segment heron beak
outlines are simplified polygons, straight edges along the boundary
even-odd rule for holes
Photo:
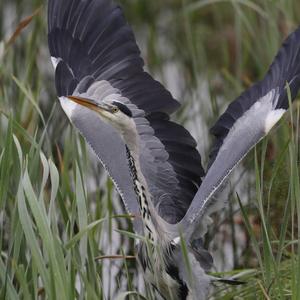
[[[67,100],[68,99],[80,105],[88,108],[97,112],[105,111],[110,112],[111,112],[111,108],[109,105],[102,103],[101,104],[91,99],[79,97],[80,96],[67,96]]]

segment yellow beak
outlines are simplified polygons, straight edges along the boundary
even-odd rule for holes
[[[92,99],[84,98],[77,96],[67,96],[67,100],[68,99],[78,104],[88,108],[95,111],[100,112],[104,110],[109,112],[111,111],[111,107],[109,105],[105,104],[101,104]]]

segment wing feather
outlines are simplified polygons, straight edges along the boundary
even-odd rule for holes
[[[153,202],[164,219],[171,223],[176,223],[183,217],[201,181],[203,174],[200,155],[196,149],[196,142],[185,129],[169,120],[169,115],[177,110],[180,105],[164,87],[143,70],[144,64],[142,59],[132,31],[125,19],[121,9],[110,0],[49,0],[48,13],[48,38],[50,52],[55,61],[56,71],[56,86],[59,97],[72,94],[91,95],[100,100],[106,97],[114,97],[128,106],[133,113],[137,128],[141,138],[140,155],[141,167],[153,197]],[[86,139],[96,151],[99,158],[104,157],[109,158],[108,152],[111,150],[99,145],[101,141],[91,137],[87,129],[91,125],[89,120],[79,120],[78,114],[81,118],[88,117],[76,108],[76,116],[71,118]],[[120,182],[116,182],[131,213],[136,206],[136,201],[125,187]],[[101,161],[110,171],[110,175],[115,181],[122,180],[116,169],[110,167],[110,161]],[[123,175],[128,177],[128,172],[123,169]],[[103,131],[99,127],[98,131],[103,135]]]
[[[212,133],[216,136],[216,144],[212,151],[210,166],[201,186],[198,191],[187,213],[181,222],[190,234],[193,234],[193,230],[196,230],[197,226],[189,226],[193,223],[196,224],[200,223],[204,216],[210,213],[217,207],[216,204],[215,194],[235,167],[245,156],[270,130],[279,120],[289,106],[286,86],[286,82],[289,84],[293,101],[298,93],[300,85],[300,27],[295,32],[290,35],[284,43],[271,66],[265,78],[246,91],[231,104],[212,129]]]
[[[295,98],[299,88],[300,76],[300,66],[299,62],[300,56],[300,48],[299,44],[300,34],[300,28],[299,28],[289,36],[283,44],[263,80],[255,84],[243,93],[234,101],[230,104],[224,114],[219,119],[210,131],[216,138],[215,145],[211,154],[211,160],[210,165],[212,164],[229,131],[233,127],[235,122],[247,111],[252,107],[254,103],[267,94],[273,89],[279,88],[279,98],[277,104],[276,109],[288,109],[288,104],[287,93],[285,87],[286,83],[288,83],[290,87],[292,98],[293,100]]]

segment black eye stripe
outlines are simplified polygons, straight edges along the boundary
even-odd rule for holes
[[[118,107],[120,111],[121,111],[129,117],[132,117],[132,113],[129,108],[125,105],[119,102],[114,101],[113,103],[112,101],[112,104]]]

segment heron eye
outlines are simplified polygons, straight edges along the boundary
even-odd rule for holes
[[[113,115],[114,114],[118,112],[119,112],[119,108],[117,107],[113,107],[112,110]]]

